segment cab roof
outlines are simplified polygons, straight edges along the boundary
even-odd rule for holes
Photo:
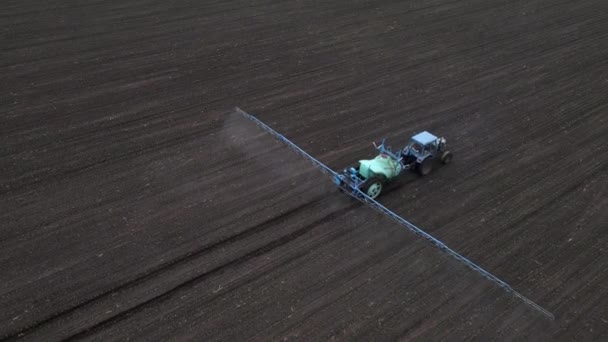
[[[423,145],[426,145],[438,139],[436,136],[426,131],[417,134],[412,137],[412,139],[419,143]]]

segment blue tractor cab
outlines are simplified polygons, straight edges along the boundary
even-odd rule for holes
[[[427,131],[423,131],[413,136],[401,152],[402,158],[402,163],[417,171],[420,175],[426,175],[431,172],[432,168],[433,160],[439,157],[442,163],[446,164],[450,162],[452,157],[451,153],[446,148],[446,138],[440,138]]]

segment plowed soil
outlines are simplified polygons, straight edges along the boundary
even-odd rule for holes
[[[166,341],[317,340],[606,340],[608,336],[608,6],[604,0],[564,1],[553,0],[257,1],[57,1],[5,0],[0,18],[2,48],[0,98],[0,339],[37,341],[70,339]],[[408,173],[386,189],[379,201],[499,277],[556,316],[553,321],[389,219],[342,194],[319,171],[232,110],[236,105],[255,115],[336,170],[375,154],[371,142],[387,137],[393,147],[402,146],[411,135],[424,129],[446,137],[455,160],[424,178]]]

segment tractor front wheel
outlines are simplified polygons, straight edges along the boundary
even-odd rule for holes
[[[448,151],[446,151],[442,154],[441,161],[444,164],[449,164],[451,162],[452,158],[452,153]]]
[[[418,172],[421,176],[425,176],[429,174],[432,170],[433,165],[433,161],[432,158],[428,157],[422,163],[417,166],[417,170]]]
[[[377,198],[380,194],[383,188],[383,182],[381,178],[379,177],[375,177],[366,181],[366,182],[362,190],[368,196],[373,199]]]

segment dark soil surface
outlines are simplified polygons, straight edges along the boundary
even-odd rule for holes
[[[561,1],[556,0],[216,1],[56,1],[8,0],[0,14],[1,43],[0,134],[0,339],[37,341],[66,339],[167,341],[318,340],[565,340],[596,341],[608,339],[608,6],[605,0]],[[446,137],[455,157],[452,163],[423,178],[408,173],[390,186],[379,201],[488,270],[555,315],[551,320],[394,222],[342,194],[315,168],[232,110],[236,105],[254,114],[330,166],[339,170],[375,153],[370,143],[386,136],[395,148],[423,129]]]

